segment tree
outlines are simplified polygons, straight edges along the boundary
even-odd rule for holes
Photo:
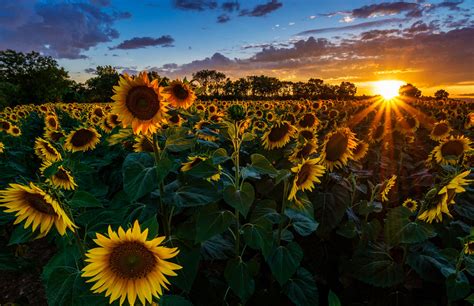
[[[0,51],[0,99],[6,99],[10,105],[19,104],[54,102],[61,101],[64,95],[69,91],[69,86],[73,83],[69,78],[68,74],[63,68],[58,66],[57,62],[52,57],[46,56],[42,56],[37,52],[31,52],[26,54],[10,50]]]
[[[353,83],[349,82],[341,82],[341,83],[337,88],[336,93],[338,97],[339,98],[343,99],[352,98],[354,97],[357,91],[357,87]]]
[[[439,89],[441,90],[436,91],[434,95],[437,100],[443,100],[448,98],[449,97],[449,93],[443,89]]]
[[[119,75],[115,68],[109,65],[107,66],[97,66],[95,74],[98,75],[87,80],[86,83],[88,91],[88,101],[93,102],[110,102],[113,94],[113,86],[117,85],[119,79]]]
[[[421,97],[421,92],[418,88],[413,85],[409,83],[405,85],[403,85],[399,88],[399,92],[400,96],[404,96],[408,97],[417,98]]]
[[[199,82],[203,90],[203,94],[207,96],[211,95],[218,96],[223,86],[226,79],[226,75],[224,73],[213,70],[201,70],[193,74],[193,79]]]

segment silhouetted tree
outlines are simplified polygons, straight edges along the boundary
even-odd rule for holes
[[[37,52],[24,53],[11,50],[0,51],[0,100],[7,104],[17,104],[53,102],[60,101],[68,91],[72,81],[68,79],[68,74],[63,68],[58,66],[57,62],[52,57],[46,56],[42,56]]]
[[[336,93],[338,98],[344,99],[351,98],[355,96],[357,89],[357,88],[354,83],[348,82],[341,82],[341,83],[337,88]]]
[[[193,74],[193,79],[198,81],[202,87],[203,93],[207,96],[211,94],[215,96],[219,95],[220,90],[222,87],[226,79],[226,75],[224,73],[213,70],[201,70]]]
[[[93,102],[110,102],[113,94],[113,86],[117,85],[119,78],[119,74],[114,67],[109,65],[107,66],[97,66],[95,74],[98,75],[91,78],[86,81],[88,92],[88,101]]]
[[[449,93],[443,89],[439,89],[441,90],[436,91],[434,95],[437,100],[441,100],[446,99],[449,97]]]
[[[399,88],[399,92],[400,96],[405,96],[414,98],[418,98],[421,97],[421,92],[418,88],[413,85],[409,83],[405,85],[403,85]]]

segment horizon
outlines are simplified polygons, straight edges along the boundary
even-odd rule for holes
[[[358,94],[374,95],[374,81],[393,80],[416,85],[427,97],[442,88],[457,98],[474,97],[474,62],[465,59],[474,57],[474,22],[472,16],[473,5],[467,1],[417,1],[407,2],[343,1],[339,0],[317,5],[308,1],[277,0],[249,1],[180,0],[166,1],[138,1],[132,4],[126,1],[95,0],[69,1],[45,1],[23,0],[1,2],[0,7],[4,13],[0,18],[0,48],[24,52],[36,51],[52,57],[68,71],[71,79],[82,82],[91,77],[96,66],[112,65],[120,72],[135,73],[143,70],[154,71],[171,79],[187,77],[199,70],[206,69],[222,71],[231,79],[252,75],[266,75],[289,81],[305,81],[311,78],[319,78],[330,84],[338,84],[342,81],[350,81],[358,87]]]

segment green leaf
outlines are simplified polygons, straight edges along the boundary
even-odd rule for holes
[[[188,171],[184,172],[185,173],[194,177],[201,178],[208,178],[214,175],[219,171],[216,165],[214,165],[210,159],[208,159],[198,163],[198,164],[194,166]]]
[[[209,238],[213,236],[221,233],[228,229],[229,226],[233,223],[234,219],[233,213],[227,210],[220,211],[215,209],[210,208],[206,210],[202,209],[197,218],[196,231],[196,242],[202,242]]]
[[[211,159],[213,164],[215,165],[223,163],[230,159],[231,158],[227,155],[227,151],[223,148],[219,148],[213,152],[212,157]]]
[[[193,304],[182,296],[174,295],[165,295],[160,298],[160,302],[159,305],[162,306],[193,306]]]
[[[263,175],[265,174],[275,176],[278,174],[277,170],[275,169],[271,163],[267,160],[265,156],[258,154],[252,154],[251,157],[251,165],[250,167],[258,173]]]
[[[318,290],[315,282],[313,277],[310,272],[300,266],[297,271],[295,275],[288,280],[283,289],[285,293],[295,305],[302,306],[315,306],[319,305]]]
[[[289,217],[291,221],[290,221],[294,228],[296,232],[302,236],[307,236],[316,231],[317,227],[318,227],[318,223],[307,215],[299,211],[298,211],[291,209],[286,209],[285,211],[285,215]]]
[[[246,217],[253,202],[255,197],[255,192],[253,187],[249,182],[244,182],[241,189],[237,190],[232,184],[228,186],[224,189],[223,194],[224,201],[231,206],[236,209],[245,217]]]
[[[24,228],[24,224],[25,220],[15,227],[10,237],[10,239],[8,245],[19,244],[25,243],[31,240],[34,235],[30,228]]]
[[[189,293],[190,292],[197,274],[201,257],[200,256],[200,250],[199,245],[191,248],[190,247],[180,243],[174,246],[181,250],[176,257],[175,262],[183,267],[179,272],[177,276],[173,277],[172,282],[178,287],[184,291]]]
[[[465,302],[466,301],[471,304],[474,304],[474,293],[470,294],[467,298],[466,296]]]
[[[244,302],[253,294],[255,287],[255,282],[249,273],[249,269],[247,264],[241,260],[240,256],[238,259],[232,259],[228,261],[224,272],[224,276],[233,292]]]
[[[158,180],[156,169],[154,165],[154,158],[148,153],[131,153],[126,158],[122,166],[124,190],[132,201],[136,200],[156,189],[158,186],[157,182]]]
[[[62,161],[57,161],[59,162],[55,162],[48,167],[43,171],[44,176],[48,178],[55,174],[57,171],[59,167],[62,163]]]
[[[341,303],[337,295],[331,290],[330,289],[328,296],[328,306],[341,306]]]
[[[173,169],[175,165],[173,161],[167,157],[166,157],[159,160],[156,167],[157,177],[156,185],[158,186],[161,182],[163,182],[166,177]]]
[[[409,266],[416,271],[421,278],[428,281],[433,281],[442,277],[442,276],[447,277],[456,271],[454,264],[450,258],[446,257],[444,253],[433,244],[430,242],[426,242],[421,245],[416,245],[410,248],[406,261]]]
[[[419,243],[436,236],[436,233],[431,225],[423,222],[413,221],[409,219],[412,214],[410,210],[403,206],[399,206],[390,210],[387,215],[384,228],[385,234],[385,241],[391,245],[395,245],[399,243]]]
[[[190,149],[195,145],[196,140],[193,135],[188,135],[182,132],[178,132],[180,133],[176,133],[169,135],[166,141],[165,145],[166,149],[172,152],[179,152]]]
[[[272,228],[272,224],[267,220],[263,218],[258,219],[256,224],[248,223],[243,226],[243,237],[246,244],[253,249],[262,250],[264,254],[268,254],[273,241]]]
[[[364,282],[377,287],[390,287],[402,282],[404,278],[404,273],[402,265],[394,261],[386,248],[384,244],[369,243],[367,247],[359,250],[354,255],[350,263],[351,270],[354,277]]]
[[[178,207],[191,207],[202,206],[210,204],[216,202],[220,199],[221,195],[217,192],[217,188],[213,184],[206,181],[198,181],[190,185],[185,185],[180,187],[176,190],[165,194],[165,202]]]
[[[247,133],[244,133],[242,137],[242,141],[245,142],[252,141],[254,138],[255,140],[255,138],[254,134],[246,132]]]
[[[276,279],[281,285],[285,284],[288,280],[296,271],[299,266],[301,261],[303,257],[303,252],[299,245],[295,242],[291,242],[286,246],[279,246],[268,256],[267,261],[273,274]]]
[[[459,272],[449,276],[446,280],[446,287],[448,299],[450,301],[454,301],[462,299],[466,297],[470,292],[470,286],[469,281],[463,272]]]
[[[76,191],[73,196],[71,200],[68,202],[70,206],[74,208],[89,207],[102,207],[102,205],[98,199],[97,201],[97,198],[91,194],[85,191]]]

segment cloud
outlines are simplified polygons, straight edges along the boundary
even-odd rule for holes
[[[221,6],[222,10],[228,12],[238,11],[240,9],[240,5],[238,1],[228,1],[221,4]]]
[[[104,6],[109,6],[111,4],[111,0],[90,0],[90,3],[96,5],[102,6],[106,7]]]
[[[340,27],[332,27],[316,29],[309,30],[298,33],[297,36],[317,34],[328,33],[333,32],[364,29],[375,27],[397,23],[402,23],[408,20],[404,18],[389,18],[391,19],[386,19],[367,22],[360,23],[358,24]]]
[[[277,0],[271,0],[269,2],[255,6],[252,10],[245,9],[240,11],[239,17],[240,16],[244,16],[261,17],[266,15],[276,10],[277,10],[283,6],[283,4]]]
[[[164,35],[158,38],[146,37],[135,37],[131,39],[124,41],[115,47],[109,48],[110,50],[119,49],[125,50],[134,49],[144,48],[148,47],[153,46],[172,47],[175,40],[169,35]]]
[[[102,11],[102,7],[91,3],[79,3],[39,2],[31,0],[20,0],[18,1],[0,1],[0,43],[0,49],[12,49],[23,52],[37,51],[56,58],[78,59],[87,57],[82,53],[101,43],[108,42],[119,37],[119,33],[113,26],[117,20],[131,17],[130,13]]]
[[[202,11],[209,9],[214,9],[218,7],[218,5],[216,1],[210,0],[174,0],[174,6],[179,9],[185,10],[189,10]]]
[[[83,70],[85,71],[83,72],[89,73],[87,74],[92,74],[96,72],[96,69],[94,68],[87,68]]]
[[[384,3],[368,5],[355,9],[351,11],[351,16],[355,18],[367,18],[376,16],[385,15],[399,14],[404,12],[412,13],[420,8],[418,3],[400,2],[388,2]]]
[[[225,23],[229,21],[230,21],[230,17],[228,15],[224,14],[221,15],[217,17],[217,22],[220,23]]]

